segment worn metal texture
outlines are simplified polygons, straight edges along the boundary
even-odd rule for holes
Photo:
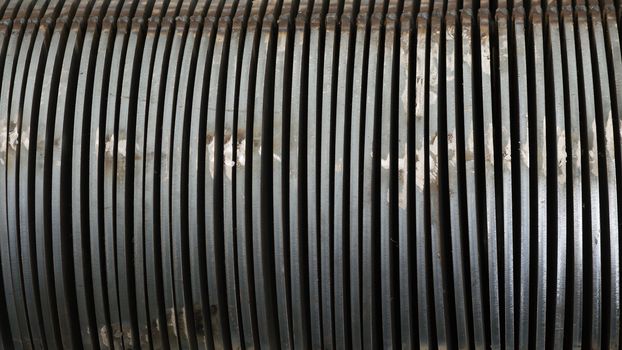
[[[622,5],[611,0],[26,0],[2,0],[0,8],[0,349],[390,349],[518,349],[621,348],[620,209],[622,205],[622,29]]]

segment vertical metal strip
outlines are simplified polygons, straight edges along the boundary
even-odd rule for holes
[[[23,300],[23,289],[15,283],[20,279],[19,275],[14,276],[20,266],[13,266],[16,262],[14,258],[18,243],[9,230],[8,205],[7,198],[1,198],[0,203],[0,237],[4,243],[0,252],[0,257],[2,263],[3,283],[10,321],[11,333],[14,344],[17,348],[28,347],[30,342],[30,334],[25,304]],[[21,6],[26,6],[31,2],[10,1],[6,8],[0,24],[0,42],[1,58],[0,64],[4,77],[6,65],[8,70],[12,65],[11,59],[15,53],[8,51],[14,19],[19,13]],[[8,120],[4,120],[2,127],[5,141],[0,146],[2,161],[0,165],[0,178],[6,194],[6,151],[8,139]],[[2,91],[10,91],[11,86],[4,86],[11,83],[11,78],[2,82]]]
[[[137,111],[137,103],[130,103],[137,100],[141,67],[140,67],[146,34],[147,20],[153,10],[157,13],[158,9],[153,9],[154,6],[162,6],[153,2],[139,2],[130,23],[126,54],[123,70],[122,79],[120,94],[117,149],[116,162],[116,215],[117,235],[119,247],[117,254],[120,267],[119,282],[128,292],[127,298],[124,302],[128,311],[132,313],[133,341],[138,346],[148,346],[152,343],[150,337],[148,311],[146,305],[147,296],[144,286],[144,257],[142,241],[143,233],[135,231],[136,221],[142,220],[142,215],[134,217],[131,209],[134,205],[138,205],[135,200],[134,175],[136,125]]]
[[[443,81],[439,76],[443,73],[445,60],[441,59],[444,54],[442,45],[444,36],[443,27],[444,1],[434,1],[429,25],[430,37],[429,49],[427,111],[425,138],[426,159],[425,166],[428,175],[425,182],[429,212],[429,236],[430,258],[432,277],[435,328],[437,347],[443,349],[452,347],[452,338],[447,295],[448,291],[447,260],[445,243],[446,230],[441,193],[443,180],[440,149],[440,119],[445,112],[442,103],[444,92],[442,88]]]
[[[531,303],[530,288],[531,273],[530,262],[531,241],[530,236],[531,219],[530,174],[529,166],[530,159],[529,135],[530,131],[527,91],[527,55],[525,37],[525,27],[526,23],[525,12],[521,2],[515,3],[512,12],[513,21],[512,30],[512,35],[514,39],[514,49],[516,80],[517,116],[518,122],[519,166],[520,210],[520,269],[519,308],[518,347],[523,348],[529,346],[529,337],[530,307]]]
[[[462,206],[460,192],[460,179],[461,175],[458,147],[458,117],[460,112],[458,104],[461,77],[459,75],[460,70],[459,43],[459,37],[460,25],[455,1],[449,1],[445,19],[445,78],[446,124],[446,143],[447,171],[447,182],[449,198],[447,231],[449,231],[451,239],[454,310],[456,317],[456,333],[455,346],[462,350],[469,346],[471,337],[469,329],[470,322],[467,308],[466,289],[466,270],[468,265],[465,260],[467,255],[463,248],[467,245],[463,238],[465,231],[461,221],[461,214]]]
[[[485,214],[485,224],[487,257],[488,304],[490,321],[490,347],[498,350],[501,346],[501,333],[499,277],[498,227],[497,208],[498,195],[495,183],[498,167],[496,163],[497,155],[495,131],[498,120],[494,114],[493,99],[493,56],[492,29],[494,25],[487,2],[478,10],[480,54],[481,90],[481,107],[477,114],[481,113],[483,132],[480,139],[483,143],[483,170],[481,175],[485,184]]]
[[[38,32],[39,24],[47,9],[48,1],[37,1],[24,25],[21,41],[21,45],[16,56],[14,79],[10,100],[2,103],[4,114],[8,114],[8,141],[6,158],[7,174],[7,187],[6,192],[9,211],[8,216],[9,232],[18,235],[23,284],[33,347],[43,347],[45,343],[45,337],[43,331],[43,321],[39,305],[39,292],[35,269],[36,265],[35,261],[36,257],[35,247],[31,243],[29,230],[21,227],[21,215],[19,203],[19,155],[21,139],[23,102],[27,78],[26,74],[28,70],[35,41]],[[12,36],[17,36],[21,33],[15,22]],[[8,98],[8,89],[2,88],[2,98]]]
[[[412,200],[413,184],[414,162],[412,137],[414,126],[414,83],[412,79],[416,62],[414,55],[415,14],[414,3],[406,6],[400,18],[398,79],[399,83],[397,117],[397,184],[398,218],[399,272],[400,280],[399,284],[400,332],[402,348],[413,348],[418,341],[417,336],[417,302],[415,284],[415,268],[413,252],[416,242],[414,238],[414,225],[415,220],[413,216],[414,204]]]
[[[257,28],[259,24],[260,1],[254,1],[248,17],[247,25],[243,40],[240,40],[240,45],[243,45],[241,69],[239,75],[241,84],[237,106],[238,110],[236,132],[236,165],[235,169],[236,187],[236,220],[238,236],[238,263],[241,295],[240,299],[244,333],[244,345],[248,348],[258,347],[258,333],[257,316],[255,312],[255,302],[256,298],[254,284],[252,229],[250,216],[251,204],[250,199],[246,191],[251,178],[249,174],[250,166],[247,162],[250,158],[251,143],[247,141],[249,137],[248,130],[248,122],[251,109],[251,85],[254,81],[255,72],[256,52],[255,44]]]
[[[334,233],[334,218],[331,213],[335,205],[330,191],[334,189],[334,143],[336,106],[335,105],[338,71],[337,61],[339,57],[339,15],[336,1],[331,1],[324,19],[324,31],[319,35],[324,36],[322,91],[320,114],[317,130],[319,137],[319,175],[320,241],[320,262],[322,317],[323,347],[328,348],[334,348],[334,328],[333,299],[334,283],[332,255],[334,247],[333,241]]]
[[[306,130],[306,184],[307,191],[306,195],[307,209],[306,218],[307,222],[309,283],[309,299],[311,310],[311,339],[313,348],[321,348],[323,343],[322,331],[320,262],[319,191],[318,155],[320,146],[318,142],[319,137],[317,127],[321,114],[323,66],[322,67],[323,47],[321,41],[324,21],[322,0],[315,0],[313,4],[313,11],[309,20],[309,46],[307,107]]]
[[[601,347],[602,337],[602,300],[603,296],[602,289],[602,269],[601,236],[602,229],[601,214],[601,203],[599,193],[599,177],[598,154],[595,95],[594,90],[594,80],[592,70],[592,59],[590,50],[589,25],[585,3],[581,1],[575,6],[576,35],[579,57],[578,67],[580,67],[579,80],[582,85],[580,89],[581,94],[579,99],[582,103],[581,129],[587,134],[586,142],[587,142],[583,155],[587,160],[589,179],[587,191],[590,205],[588,206],[591,220],[588,233],[590,245],[588,249],[591,263],[588,267],[589,289],[586,285],[585,290],[591,291],[586,302],[589,307],[585,310],[592,310],[588,323],[583,327],[589,327],[587,343],[596,348]]]
[[[158,279],[156,275],[156,250],[152,215],[147,211],[146,194],[146,144],[148,133],[148,120],[150,91],[162,17],[168,10],[169,2],[160,0],[155,3],[151,15],[146,24],[146,31],[143,52],[140,61],[140,75],[136,111],[134,153],[133,181],[134,191],[133,204],[134,228],[134,241],[135,283],[137,290],[137,308],[145,308],[147,313],[150,344],[155,347],[162,347],[168,344],[168,335],[165,329],[166,325],[164,305],[159,305],[162,291],[158,286]]]
[[[361,177],[362,172],[363,144],[365,140],[365,123],[366,105],[364,97],[366,90],[369,42],[368,37],[368,22],[370,7],[366,5],[361,7],[360,12],[356,18],[354,54],[354,63],[352,105],[352,115],[350,149],[350,209],[350,287],[351,301],[350,306],[351,312],[352,344],[353,348],[362,348],[363,344],[362,311],[362,278],[363,274],[362,259],[362,246],[363,218],[362,193],[363,183]]]
[[[567,170],[566,129],[566,123],[562,57],[559,21],[556,2],[549,2],[545,17],[548,29],[547,41],[549,53],[549,61],[547,67],[553,79],[547,79],[552,85],[554,93],[554,131],[554,152],[555,168],[549,172],[555,174],[557,198],[551,199],[556,201],[556,214],[558,219],[556,224],[557,238],[556,276],[554,287],[556,297],[555,304],[555,320],[549,320],[548,325],[553,324],[555,328],[554,337],[554,345],[561,349],[563,345],[563,338],[565,318],[567,279],[567,271],[568,261],[567,257],[568,227],[567,191],[569,182],[567,178],[568,174]]]
[[[584,196],[582,160],[584,152],[584,146],[581,141],[581,120],[579,106],[579,81],[578,77],[573,14],[572,8],[568,1],[564,1],[560,15],[562,24],[561,30],[563,53],[566,61],[565,72],[568,95],[567,100],[568,118],[567,137],[570,141],[569,157],[570,171],[566,178],[572,183],[572,226],[573,245],[572,249],[573,259],[572,269],[573,283],[572,307],[571,314],[567,315],[572,321],[572,329],[568,330],[572,348],[581,348],[582,344],[584,285],[583,278],[584,274],[583,259],[583,244],[585,224],[584,219],[585,210],[582,204]],[[554,346],[557,347],[561,345],[556,339]]]
[[[513,175],[515,171],[513,159],[515,141],[517,137],[517,133],[512,123],[515,118],[512,114],[512,91],[510,87],[513,77],[510,68],[511,62],[510,51],[511,41],[510,33],[511,19],[504,1],[495,12],[496,31],[498,40],[497,53],[499,68],[498,88],[500,119],[501,140],[500,146],[502,186],[503,238],[503,267],[502,288],[504,296],[503,305],[504,317],[502,329],[505,335],[502,341],[506,348],[514,350],[516,333],[515,319],[517,313],[515,309],[516,302],[514,273],[515,275],[514,243],[517,232],[516,228],[518,220],[515,216],[517,212],[514,189],[516,181]]]
[[[351,139],[352,95],[355,29],[354,30],[355,7],[352,0],[345,0],[344,7],[339,23],[339,56],[337,62],[336,112],[335,120],[334,173],[333,215],[334,225],[333,247],[334,289],[335,347],[344,348],[351,346],[351,321],[349,313],[350,309],[350,289],[348,283],[350,279],[349,260],[352,254],[349,247],[352,234],[349,223],[350,219],[349,204],[351,199],[348,193],[352,190],[349,185],[350,155],[345,153]]]
[[[417,290],[419,346],[423,349],[433,348],[433,320],[430,316],[432,306],[429,305],[432,299],[429,295],[430,290],[428,272],[428,245],[426,223],[426,205],[425,184],[427,176],[425,166],[426,162],[425,155],[425,121],[428,109],[427,105],[428,65],[428,34],[430,11],[430,5],[428,1],[423,1],[416,20],[417,24],[415,85],[415,121],[414,125],[415,133],[414,146],[415,150],[415,201],[416,239],[417,243],[416,248]]]

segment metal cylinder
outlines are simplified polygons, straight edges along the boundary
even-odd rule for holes
[[[620,348],[620,250],[622,71],[619,3],[611,0],[494,0],[2,0],[0,12],[0,349],[170,349],[315,349]]]

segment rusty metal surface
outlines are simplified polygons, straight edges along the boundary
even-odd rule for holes
[[[619,348],[621,327],[620,218],[622,171],[622,50],[620,45],[622,6],[611,0],[484,1],[430,0],[6,0],[0,6],[0,349],[78,348],[93,349],[400,348],[407,349]]]

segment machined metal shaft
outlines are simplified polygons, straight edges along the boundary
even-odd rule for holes
[[[611,0],[214,0],[3,0],[0,9],[0,350],[42,348],[135,349],[290,349],[401,348],[406,349],[621,348],[620,210],[622,203],[622,93],[621,4]]]

